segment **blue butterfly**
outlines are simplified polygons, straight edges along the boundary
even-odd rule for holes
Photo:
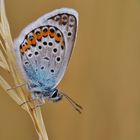
[[[27,82],[28,88],[32,95],[32,98],[41,100],[43,102],[47,99],[56,102],[62,99],[63,96],[65,96],[73,106],[78,106],[82,108],[77,104],[69,97],[56,88],[63,77],[69,61],[74,45],[76,37],[78,25],[78,14],[75,10],[67,8],[61,8],[63,9],[58,9],[46,14],[40,18],[23,29],[19,36],[15,41],[14,45],[17,58],[22,72]]]

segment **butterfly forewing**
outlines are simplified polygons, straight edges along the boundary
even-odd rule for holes
[[[55,88],[58,84],[62,78],[66,69],[74,44],[76,36],[78,22],[77,19],[77,12],[71,9],[59,9],[43,16],[33,23],[24,29],[19,37],[15,42],[15,47],[19,61],[20,65],[21,63],[21,68],[25,75],[27,80],[28,84],[30,84],[32,88],[35,86],[41,86],[47,88]]]

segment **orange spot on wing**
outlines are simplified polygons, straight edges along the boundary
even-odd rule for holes
[[[60,42],[62,38],[57,36],[56,34],[55,36],[55,40],[58,42]]]
[[[41,39],[43,35],[42,32],[40,34],[36,34],[36,39],[39,40]]]
[[[28,38],[28,44],[31,45],[36,45],[36,39],[35,36],[33,40],[29,40]]]
[[[23,48],[20,48],[20,52],[23,53],[24,53],[24,52]]]
[[[27,50],[25,46],[22,48],[23,52],[25,52]]]
[[[36,40],[32,40],[31,42],[30,40],[31,45],[36,45]]]
[[[50,37],[52,37],[52,39],[55,35],[55,33],[53,33],[49,32]]]
[[[37,35],[35,34],[33,34],[34,40],[38,39],[37,38]]]
[[[47,37],[49,33],[50,32],[42,32],[42,36],[45,37]]]
[[[52,33],[50,30],[50,28],[48,34],[51,35],[49,36],[53,38],[55,36],[55,32]]]
[[[30,49],[30,46],[28,45],[23,46],[21,49],[20,47],[20,52],[23,53],[29,49]]]

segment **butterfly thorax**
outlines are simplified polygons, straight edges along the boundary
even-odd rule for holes
[[[47,99],[51,101],[56,102],[61,100],[63,96],[59,91],[57,88],[50,89],[50,88],[43,86],[30,87],[33,85],[28,85],[28,87],[32,94],[34,99],[46,100]]]

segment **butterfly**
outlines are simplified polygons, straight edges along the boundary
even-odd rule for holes
[[[77,106],[81,107],[76,103],[69,97],[65,94],[58,90],[57,87],[64,75],[74,47],[75,41],[77,35],[78,23],[78,12],[73,9],[67,8],[62,8],[53,11],[44,15],[23,29],[20,34],[18,38],[14,41],[14,46],[19,66],[20,66],[21,72],[24,76],[28,86],[28,88],[32,95],[32,98],[41,100],[43,103],[47,99],[54,102],[60,101],[64,95],[73,106]]]

